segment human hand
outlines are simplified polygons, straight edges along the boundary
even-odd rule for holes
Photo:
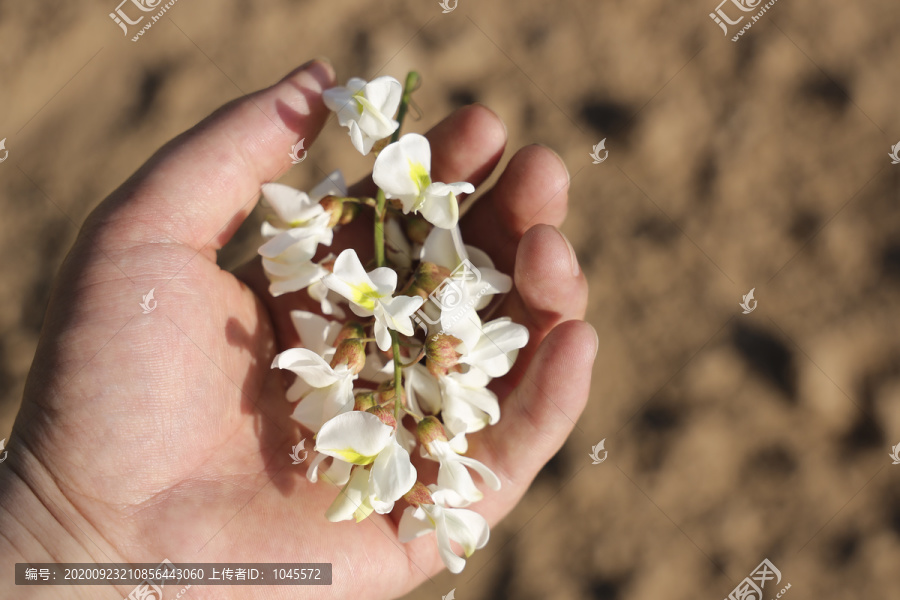
[[[331,587],[193,587],[188,597],[294,598],[299,596],[389,598],[405,593],[443,568],[432,539],[397,542],[396,515],[373,515],[361,523],[329,523],[323,515],[336,494],[331,485],[309,483],[289,458],[290,447],[304,437],[284,396],[285,374],[269,367],[276,352],[299,344],[288,315],[290,309],[316,310],[299,293],[272,298],[257,260],[233,275],[216,266],[216,255],[254,206],[262,183],[275,180],[291,165],[287,150],[302,137],[309,147],[328,117],[320,92],[335,84],[330,66],[316,60],[275,85],[231,103],[165,146],[90,215],[57,278],[0,485],[0,529],[6,537],[4,571],[14,562],[244,562],[331,562],[334,582]],[[515,154],[499,179],[460,221],[464,238],[489,253],[498,269],[513,274],[515,287],[497,312],[527,326],[531,335],[512,372],[491,386],[501,398],[501,422],[469,437],[470,455],[494,469],[503,484],[499,492],[487,491],[475,509],[493,525],[513,508],[541,467],[561,446],[585,405],[597,340],[593,329],[582,321],[588,288],[570,245],[556,229],[566,215],[568,176],[558,156],[541,146],[528,146]],[[507,139],[504,128],[495,114],[477,104],[454,112],[430,132],[435,180],[483,183],[500,159]],[[94,588],[25,588],[36,597],[72,597],[84,590],[94,597],[122,598],[129,588],[98,590]],[[137,301],[153,287],[159,306],[143,315]],[[351,228],[337,237],[331,251],[360,243]]]

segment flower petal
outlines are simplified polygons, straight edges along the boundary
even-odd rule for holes
[[[409,506],[403,511],[398,528],[398,538],[401,543],[406,543],[414,539],[427,534],[434,530],[434,525],[427,517],[423,509]]]
[[[311,386],[321,388],[328,386],[336,382],[338,378],[331,367],[321,356],[306,348],[293,348],[279,354],[273,359],[272,368],[288,369],[304,379]]]
[[[391,347],[392,341],[389,330],[384,318],[376,318],[374,326],[374,333],[377,347],[384,352],[388,351]],[[379,304],[379,314],[383,314],[383,310],[381,310]]]
[[[299,336],[301,343],[307,348],[320,355],[324,353],[325,349],[332,346],[341,328],[341,323],[328,320],[319,315],[306,311],[294,310],[289,313],[293,324]]]
[[[355,517],[358,522],[370,514],[372,509],[368,499],[369,477],[369,472],[362,468],[355,468],[351,477],[332,504],[326,511],[326,518],[332,522],[339,522]]]
[[[397,142],[388,145],[379,154],[373,167],[373,180],[386,194],[388,198],[399,198],[403,204],[404,213],[412,210],[418,199],[430,183],[431,150],[427,139],[419,134],[406,134]]]
[[[501,377],[509,371],[515,361],[519,349],[523,348],[528,343],[529,333],[527,328],[513,322],[508,318],[501,318],[482,325],[482,338],[459,361],[477,367],[492,377]]]
[[[451,458],[441,461],[438,473],[437,482],[438,486],[447,492],[447,505],[455,507],[463,507],[483,499],[483,494],[476,486],[467,468],[459,462]]]
[[[348,194],[347,186],[341,171],[338,169],[332,172],[309,191],[310,200],[318,203],[324,196],[332,195],[344,197]]]
[[[323,424],[340,414],[351,411],[354,405],[353,383],[351,379],[346,379],[337,384],[326,388],[314,389],[305,395],[295,408],[292,417],[313,432],[318,432]]]
[[[420,260],[437,264],[453,271],[467,257],[464,255],[465,249],[454,240],[454,233],[458,233],[458,228],[450,230],[435,227],[427,236],[420,253]]]
[[[414,335],[414,331],[410,317],[414,313],[422,306],[424,299],[419,296],[397,296],[387,300],[383,300],[379,303],[387,326],[398,331],[404,335],[410,336]]]
[[[444,510],[444,518],[449,537],[460,544],[468,558],[477,549],[483,548],[488,542],[490,533],[488,523],[481,515],[470,510],[449,508]]]
[[[398,80],[390,76],[382,76],[374,79],[365,85],[365,96],[379,111],[389,117],[393,116],[400,104],[402,93],[402,86]]]
[[[304,192],[283,184],[275,183],[266,183],[261,186],[262,194],[267,202],[274,210],[281,221],[288,224],[299,221],[306,221],[323,212],[322,208],[317,202],[312,201],[308,194]]]
[[[375,460],[371,470],[372,491],[374,495],[373,504],[375,500],[385,503],[390,503],[391,507],[386,510],[378,510],[382,514],[391,511],[393,504],[412,488],[416,481],[417,471],[410,461],[409,453],[397,443],[396,439],[392,439],[385,449],[380,452]]]
[[[370,271],[367,275],[378,295],[383,297],[392,295],[397,285],[397,273],[393,269],[386,267],[381,267]]]
[[[363,465],[371,463],[392,441],[393,428],[382,423],[378,417],[370,413],[358,411],[351,411],[337,416],[322,425],[316,438],[315,450],[354,464]]]
[[[404,369],[405,381],[405,388],[410,406],[410,410],[422,416],[437,414],[441,409],[441,392],[437,379],[421,364],[416,363]]]
[[[424,509],[430,512],[435,524],[436,535],[439,555],[450,572],[457,574],[461,572],[465,566],[465,560],[456,555],[453,551],[450,545],[451,538],[449,528],[446,522],[445,511],[455,509],[446,509],[440,506],[434,505]]]
[[[456,195],[448,185],[440,183],[432,183],[424,192],[424,200],[418,210],[425,219],[437,227],[445,229],[451,229],[457,225],[459,216],[459,208]]]
[[[501,482],[495,473],[488,467],[478,460],[465,456],[457,456],[456,461],[477,472],[488,487],[496,492],[501,489]]]

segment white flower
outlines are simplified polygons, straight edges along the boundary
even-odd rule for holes
[[[402,85],[394,77],[384,76],[368,82],[359,78],[351,78],[345,87],[335,87],[325,91],[323,97],[325,105],[337,114],[340,125],[348,127],[352,144],[362,155],[367,155],[371,150],[375,142],[391,135],[399,127],[399,123],[392,118],[399,106],[402,94]]]
[[[451,271],[451,275],[435,289],[419,314],[420,318],[429,324],[429,334],[441,332],[453,335],[471,347],[476,343],[481,335],[481,323],[475,312],[488,306],[493,295],[509,292],[512,286],[512,279],[494,268],[492,261],[483,251],[463,244],[458,227],[449,230],[434,228],[427,237],[420,252],[420,261],[437,264]]]
[[[353,381],[358,377],[345,362],[333,368],[318,354],[306,348],[294,348],[278,354],[273,361],[272,368],[288,369],[295,373],[299,379],[288,391],[287,397],[290,402],[303,397],[294,410],[293,418],[314,432],[319,431],[325,422],[342,413],[352,410],[354,403]]]
[[[487,424],[494,425],[500,418],[499,402],[496,395],[485,387],[490,379],[482,370],[471,369],[465,373],[452,372],[438,378],[441,390],[442,402],[442,410],[441,414],[445,427],[452,436],[462,433],[470,433],[482,430]]]
[[[350,301],[351,310],[358,316],[365,317],[375,315],[374,331],[377,345],[384,352],[391,346],[391,339],[388,329],[392,329],[410,337],[414,332],[410,316],[423,304],[422,297],[392,296],[397,284],[397,273],[390,268],[382,267],[366,273],[354,249],[347,249],[340,254],[335,262],[333,272],[323,279],[323,283],[329,288]]]
[[[420,416],[433,415],[440,412],[442,404],[440,387],[437,379],[428,370],[425,366],[416,363],[404,368],[404,384],[410,411]]]
[[[301,290],[321,281],[329,272],[322,264],[333,259],[333,255],[328,255],[317,263],[311,261],[312,256],[306,252],[298,245],[287,250],[275,258],[262,257],[262,265],[270,282],[269,291],[274,298],[284,294]]]
[[[406,507],[399,523],[398,534],[399,539],[403,544],[432,531],[436,532],[439,555],[450,572],[459,574],[465,566],[465,560],[454,553],[449,542],[454,541],[460,544],[467,559],[476,550],[484,547],[489,539],[489,527],[484,517],[468,509],[446,507],[446,490],[438,490],[436,486],[428,486],[432,491],[431,495],[435,503]]]
[[[326,319],[319,315],[307,311],[291,310],[290,315],[293,326],[299,337],[301,343],[304,347],[321,356],[326,360],[330,360],[335,351],[334,343],[342,327],[340,322]]]
[[[432,182],[430,174],[431,162],[431,153],[429,144],[426,138],[417,134],[408,134],[401,137],[399,141],[385,147],[378,156],[374,164],[372,177],[377,186],[385,192],[387,198],[396,198],[400,200],[404,213],[414,212],[421,213],[423,217],[437,227],[447,229],[455,227],[459,216],[459,210],[456,196],[461,193],[474,193],[474,186],[466,182],[449,184]]]
[[[330,521],[342,521],[354,517],[359,522],[374,510],[382,515],[392,511],[395,502],[411,489],[416,480],[417,473],[410,460],[409,454],[398,441],[396,429],[386,424],[376,415],[368,412],[352,411],[337,416],[325,423],[317,434],[315,451],[357,466],[345,487],[325,514]],[[370,464],[371,468],[361,468]]]
[[[424,456],[440,463],[437,479],[437,486],[445,491],[445,502],[448,506],[463,507],[483,499],[483,494],[476,486],[468,469],[476,471],[490,488],[496,492],[501,486],[500,480],[489,468],[479,461],[461,454],[457,448],[464,443],[464,434],[460,434],[448,441],[440,423],[432,416],[419,423],[418,429],[423,445],[421,449]]]
[[[469,347],[464,347],[459,362],[480,370],[491,377],[500,377],[508,373],[515,361],[519,350],[527,344],[529,337],[528,329],[524,326],[512,322],[510,318],[504,317],[489,322],[478,327],[480,334],[476,342]],[[478,319],[477,314],[470,318]]]
[[[330,216],[318,202],[327,195],[346,196],[347,192],[343,177],[339,171],[335,171],[311,190],[309,194],[275,182],[262,185],[263,196],[277,213],[262,225],[262,234],[270,239],[258,249],[264,269],[271,283],[269,291],[274,296],[303,289],[322,279],[329,271],[320,265],[331,257],[324,258],[317,264],[311,262],[319,244],[330,245],[333,240],[333,231],[329,224]]]
[[[271,239],[262,246],[259,251],[262,256],[268,258],[276,258],[290,248],[300,246],[294,252],[294,258],[309,253],[307,260],[311,259],[319,243],[330,246],[334,233],[328,225],[330,217],[318,202],[327,195],[347,196],[347,189],[341,171],[334,171],[312,189],[309,194],[282,184],[274,183],[263,184],[262,189],[263,196],[276,213],[271,219],[263,223],[261,231],[262,235]]]

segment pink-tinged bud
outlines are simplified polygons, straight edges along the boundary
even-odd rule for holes
[[[435,416],[428,416],[421,420],[417,426],[416,436],[419,442],[424,445],[426,449],[431,453],[431,443],[435,441],[440,441],[447,442],[448,440],[444,429],[440,421]]]
[[[419,481],[416,481],[412,488],[402,497],[412,506],[417,508],[421,505],[431,505],[435,504],[430,492],[426,486]]]
[[[319,203],[326,213],[330,215],[328,226],[330,228],[334,228],[339,222],[342,216],[344,202],[337,197],[330,195],[323,198]]]
[[[382,382],[377,389],[378,403],[382,405],[394,402],[396,395],[393,379]],[[401,386],[401,392],[400,397],[402,406],[407,406],[407,402],[405,390]]]
[[[363,342],[358,339],[348,339],[341,342],[338,346],[330,365],[333,369],[339,365],[346,364],[353,374],[357,374],[364,368],[366,361],[365,347]]]
[[[384,406],[380,406],[376,405],[368,409],[366,412],[373,414],[379,418],[384,424],[394,429],[397,427],[397,422],[391,410]]]
[[[360,204],[353,202],[344,202],[342,211],[339,222],[340,225],[345,225],[353,221],[360,212],[361,208]]]
[[[366,411],[377,405],[375,393],[371,391],[360,391],[355,394],[354,399],[354,410],[359,411]]]
[[[450,270],[434,263],[426,262],[421,262],[415,273],[414,280],[414,286],[423,293],[426,298],[446,280],[451,274]]]
[[[425,219],[419,216],[409,215],[406,219],[405,226],[406,224],[405,230],[409,239],[415,243],[424,244],[426,238],[433,228],[432,224]]]
[[[436,376],[445,375],[452,371],[460,373],[459,358],[463,355],[457,351],[457,347],[463,342],[452,335],[440,333],[430,337],[426,342],[426,366],[431,373]]]
[[[343,325],[336,338],[334,344],[335,347],[339,346],[343,341],[350,339],[361,339],[366,337],[363,325],[354,321],[349,321]]]

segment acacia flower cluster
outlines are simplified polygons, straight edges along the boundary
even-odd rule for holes
[[[492,379],[506,375],[529,338],[527,329],[505,317],[484,321],[499,296],[511,290],[511,278],[495,269],[487,253],[464,244],[458,227],[458,196],[475,192],[469,182],[444,183],[432,180],[431,149],[426,137],[412,133],[400,137],[399,130],[419,76],[410,72],[404,87],[393,77],[380,77],[369,82],[356,78],[324,92],[324,101],[348,130],[352,146],[364,156],[374,152],[373,180],[378,189],[375,198],[350,196],[340,171],[335,171],[307,193],[274,182],[263,185],[262,194],[274,212],[261,227],[266,241],[259,249],[273,296],[304,290],[318,303],[320,314],[295,309],[290,316],[302,345],[277,354],[271,367],[290,371],[297,376],[285,395],[288,402],[296,403],[292,417],[315,435],[315,455],[307,467],[307,478],[314,483],[321,477],[341,488],[325,516],[332,521],[356,520],[403,509],[397,536],[403,543],[434,531],[440,556],[450,572],[460,573],[467,557],[489,541],[487,520],[468,507],[483,498],[482,487],[500,490],[500,480],[489,467],[467,455],[467,436],[500,420],[498,397],[487,387]],[[329,252],[336,230],[352,222],[367,210],[373,217],[373,252],[350,248],[335,255]],[[436,481],[422,481],[419,468],[429,460],[437,464]]]

